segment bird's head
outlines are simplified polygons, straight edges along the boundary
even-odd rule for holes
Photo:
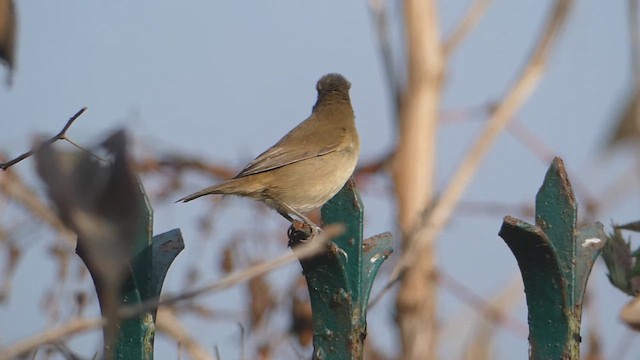
[[[318,80],[316,87],[318,94],[318,100],[314,109],[319,106],[332,104],[345,102],[350,103],[349,91],[351,86],[350,82],[345,79],[342,75],[335,73],[331,73],[324,76]]]

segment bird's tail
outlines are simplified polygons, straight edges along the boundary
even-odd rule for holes
[[[243,191],[243,186],[238,186],[243,184],[237,179],[232,179],[225,182],[215,185],[211,186],[199,191],[186,196],[176,201],[176,202],[188,202],[195,199],[207,195],[212,194],[233,195],[231,194],[240,195],[244,195],[247,191]]]
[[[176,201],[176,203],[181,202],[188,202],[197,198],[210,194],[216,194],[215,189],[216,191],[216,186],[212,186],[202,190],[183,197]]]

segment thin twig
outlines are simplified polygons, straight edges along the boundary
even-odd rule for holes
[[[629,35],[632,72],[634,77],[634,81],[632,93],[637,97],[640,92],[640,17],[638,0],[629,0],[628,4],[629,10]],[[631,115],[636,119],[636,122],[640,120],[640,100],[634,99],[631,103],[632,109],[635,113]]]
[[[60,132],[51,138],[41,144],[42,145],[49,145],[57,141],[62,139],[66,139],[66,131],[70,128],[77,118],[79,118],[87,109],[86,105],[70,118]],[[33,155],[34,149],[32,149],[19,156],[7,162],[0,163],[0,169],[5,170],[19,162]]]
[[[538,137],[536,136],[519,121],[514,116],[506,127],[506,131],[514,137],[536,156],[545,166],[550,163],[554,156],[555,152]],[[575,193],[586,200],[582,202],[586,210],[585,214],[592,217],[596,216],[596,210],[599,210],[599,203],[579,177],[572,177],[572,184]],[[482,105],[469,107],[460,111],[456,115],[452,112],[448,112],[446,120],[450,123],[462,121],[469,117],[480,118],[480,112],[483,119],[497,106],[492,102]]]
[[[623,202],[623,201],[632,199],[631,195],[637,191],[638,185],[638,180],[637,175],[640,171],[640,165],[637,161],[634,166],[629,166],[623,174],[619,176],[606,186],[600,194],[599,198],[604,200],[599,205],[598,211],[603,214],[611,214],[616,206]]]
[[[244,326],[239,322],[237,325],[239,326],[240,332],[240,357],[238,357],[242,360],[246,360],[245,349],[246,345],[245,344],[246,337],[245,330]]]
[[[515,203],[510,203],[495,201],[461,201],[458,206],[458,213],[464,216],[481,217],[486,216],[494,219],[497,217],[503,217],[507,214],[521,218],[528,219],[532,219],[535,212],[534,206],[529,202],[519,204]]]
[[[546,165],[550,163],[554,156],[555,152],[538,137],[536,136],[519,121],[514,116],[506,127],[506,131],[520,142],[538,158],[542,163]],[[484,119],[487,114],[490,115],[496,105],[492,101],[483,105],[473,106],[457,111],[457,113],[450,111],[446,115],[448,123],[459,122],[471,117]],[[572,177],[572,183],[575,193],[584,198],[583,204],[586,210],[585,214],[591,216],[596,216],[595,211],[599,210],[598,201],[591,193],[586,185],[581,181],[579,177]]]
[[[65,135],[64,137],[63,135],[63,139],[73,146],[80,150],[80,151],[85,152],[94,158],[100,161],[104,162],[108,162],[108,160],[103,158],[99,156],[87,149],[76,143]]]
[[[149,157],[139,160],[136,164],[136,168],[139,172],[144,173],[154,172],[165,169],[171,170],[175,172],[180,172],[186,170],[194,170],[202,172],[216,178],[223,179],[228,179],[237,174],[238,169],[234,169],[230,167],[209,163],[199,159],[190,158],[178,156],[169,156],[156,158]]]
[[[156,299],[149,300],[140,305],[121,308],[118,316],[125,319],[153,309],[160,306],[173,304],[185,300],[191,299],[200,295],[225,289],[248,280],[265,274],[274,269],[278,268],[295,260],[308,258],[317,254],[326,249],[326,242],[345,231],[343,226],[331,226],[324,228],[322,232],[308,242],[296,247],[289,253],[283,255],[273,260],[258,263],[244,270],[231,274],[216,282],[193,290],[183,292],[183,293],[165,298],[159,301]]]
[[[381,172],[385,169],[389,167],[394,155],[393,151],[385,154],[379,158],[372,161],[364,164],[360,166],[356,169],[354,173],[357,180],[364,176],[373,175]]]
[[[461,44],[464,39],[477,25],[482,17],[486,12],[493,0],[476,0],[469,8],[462,19],[458,24],[453,32],[443,44],[443,50],[445,57],[449,57],[453,51]]]
[[[0,179],[0,193],[4,194],[13,201],[21,205],[34,216],[50,226],[69,244],[75,244],[76,238],[75,234],[65,226],[55,212],[46,204],[40,196],[21,179],[17,172],[6,172]]]
[[[499,104],[494,108],[484,129],[453,176],[442,196],[433,208],[425,208],[420,220],[411,232],[418,241],[410,243],[392,274],[392,280],[400,274],[408,264],[413,264],[415,257],[422,254],[422,249],[434,242],[437,235],[443,228],[450,217],[455,207],[482,161],[501,132],[532,93],[541,79],[544,73],[549,55],[561,28],[565,23],[572,4],[572,0],[557,0],[552,12],[532,54],[518,77]]]
[[[470,307],[476,309],[488,320],[497,325],[503,324],[519,336],[523,338],[527,338],[527,329],[526,325],[506,314],[494,306],[488,301],[461,282],[455,279],[441,270],[436,274],[434,274],[442,287],[447,290],[457,299],[466,304]],[[370,311],[393,287],[399,281],[399,277],[385,284],[384,288],[379,291],[373,299],[369,302],[367,310]]]
[[[368,304],[367,309],[369,311],[376,305],[380,302],[383,297],[389,292],[400,279],[400,277],[397,277],[391,281],[387,282],[383,288],[370,300]]]
[[[550,163],[554,156],[553,150],[531,132],[520,122],[514,119],[507,125],[507,132],[516,138],[546,165]],[[583,205],[585,210],[585,214],[589,216],[595,216],[595,211],[598,207],[598,201],[591,193],[588,187],[580,179],[580,177],[573,177],[571,182],[575,193],[581,196],[584,200]]]
[[[628,4],[629,8],[628,15],[629,13],[629,35],[632,72],[633,72],[636,90],[640,87],[640,18],[638,0],[629,0]]]
[[[376,35],[387,81],[391,94],[391,98],[393,102],[394,114],[399,114],[402,94],[401,87],[395,68],[393,60],[393,50],[391,45],[388,18],[388,8],[385,3],[385,0],[369,0],[368,3],[375,25]]]
[[[97,318],[87,319],[81,318],[71,320],[61,325],[45,331],[33,337],[3,348],[0,352],[0,360],[8,360],[17,358],[17,357],[43,345],[55,342],[65,337],[94,329],[98,328],[104,324],[103,319]]]
[[[527,325],[507,314],[503,309],[498,307],[487,300],[466,285],[441,270],[437,274],[439,284],[445,289],[449,291],[455,298],[461,301],[471,308],[477,311],[487,320],[495,325],[501,325],[509,329],[515,334],[525,340],[528,334],[528,329]]]
[[[295,260],[304,259],[315,255],[325,250],[327,242],[344,231],[344,227],[339,225],[328,226],[319,234],[308,242],[296,247],[290,252],[270,261],[259,263],[239,272],[229,275],[218,281],[195,290],[185,292],[162,300],[153,299],[138,306],[122,307],[117,315],[119,319],[129,318],[163,305],[167,305],[193,298],[200,295],[228,288],[239,283],[264,274]],[[66,336],[93,329],[105,325],[108,319],[103,318],[99,319],[74,319],[53,329],[47,330],[30,338],[5,347],[0,352],[0,360],[8,360],[16,357],[42,345],[52,343]]]
[[[156,323],[158,331],[172,338],[181,345],[181,349],[184,349],[189,358],[196,360],[212,360],[213,358],[209,355],[204,347],[200,344],[190,335],[188,330],[180,321],[173,311],[164,308],[159,310]]]

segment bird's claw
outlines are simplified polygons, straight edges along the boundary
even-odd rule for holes
[[[289,246],[290,245],[301,242],[305,242],[309,241],[318,234],[322,232],[322,229],[315,224],[297,220],[293,220],[291,225],[288,231],[288,236],[290,240]]]

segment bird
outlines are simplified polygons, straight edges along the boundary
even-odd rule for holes
[[[359,156],[360,144],[355,122],[355,115],[351,104],[349,92],[351,84],[344,76],[336,73],[330,73],[321,77],[316,83],[317,99],[312,109],[311,115],[291,130],[275,144],[255,158],[239,173],[231,179],[183,197],[175,202],[188,202],[206,195],[216,194],[246,197],[259,201],[274,209],[285,218],[292,223],[296,217],[311,228],[312,233],[316,234],[322,230],[303,214],[320,207],[338,193],[354,172]]]

